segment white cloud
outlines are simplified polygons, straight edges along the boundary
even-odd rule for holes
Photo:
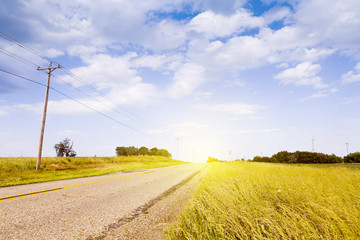
[[[338,92],[338,89],[337,88],[333,88],[331,89],[321,90],[308,97],[301,99],[303,101],[309,100],[314,98],[318,98],[325,97],[329,96],[330,94]]]
[[[182,66],[181,66],[177,72],[175,72],[172,86],[168,89],[168,96],[174,98],[178,98],[189,94],[201,84],[206,80],[204,75],[205,69],[203,66],[197,64],[191,63],[187,63]]]
[[[319,42],[326,41],[326,44],[329,44],[337,48],[358,48],[360,45],[360,32],[357,30],[360,29],[360,1],[346,0],[341,1],[333,0],[306,0],[304,1],[299,1],[294,17],[298,26],[302,28],[310,34],[316,34]]]
[[[187,26],[187,31],[195,31],[198,33],[204,34],[205,37],[209,39],[216,37],[226,37],[231,35],[235,33],[239,33],[243,31],[248,28],[254,28],[263,26],[264,22],[262,17],[255,17],[249,12],[244,9],[239,9],[235,14],[229,15],[217,14],[211,11],[206,11],[199,14],[192,19]]]
[[[258,105],[254,104],[234,103],[230,103],[226,104],[219,104],[210,106],[206,105],[200,105],[196,107],[200,109],[204,110],[217,112],[230,114],[236,116],[251,116],[256,115],[257,111],[258,110],[266,108],[265,106]]]
[[[295,86],[311,86],[314,88],[325,88],[328,86],[322,82],[322,78],[318,76],[318,74],[321,70],[321,66],[318,64],[313,64],[310,62],[303,62],[305,63],[298,64],[296,67],[287,69],[274,76],[274,78],[280,80],[281,85],[282,84],[287,85],[291,84]]]
[[[291,10],[287,7],[276,7],[272,8],[263,14],[264,20],[266,24],[270,24],[276,21],[280,21],[290,17],[291,13]]]
[[[96,111],[107,112],[114,110],[119,106],[134,106],[141,107],[153,104],[159,99],[159,95],[154,85],[143,82],[141,77],[138,76],[136,71],[130,68],[130,59],[138,55],[130,53],[120,57],[114,57],[103,54],[94,55],[85,59],[86,66],[70,69],[72,73],[76,75],[77,78],[67,75],[57,76],[56,80],[59,82],[66,82],[71,83],[74,87],[82,89],[88,93],[86,97],[72,97],[76,100],[66,99],[55,101],[53,100],[49,101],[49,113],[56,114],[76,114],[87,113]],[[23,104],[15,106],[20,109],[41,113],[42,103],[38,104]],[[93,94],[93,98],[88,96]]]
[[[138,76],[136,71],[131,68],[131,59],[138,56],[134,53],[129,53],[120,57],[114,57],[103,54],[94,55],[85,60],[87,66],[80,67],[72,69],[71,70],[76,76],[97,88],[97,90],[107,93],[106,99],[99,98],[95,99],[86,99],[84,100],[87,105],[93,106],[97,106],[96,101],[106,102],[111,101],[113,104],[112,109],[116,105],[146,105],[154,103],[158,95],[157,91],[154,85],[142,82],[142,78]],[[76,87],[81,87],[85,84],[67,75],[65,75],[58,78],[63,81],[72,83]],[[110,110],[112,107],[100,107],[100,106],[95,109]]]
[[[342,82],[345,83],[350,83],[359,82],[360,80],[360,61],[354,68],[354,70],[352,70],[342,75]]]
[[[47,57],[52,58],[58,57],[59,56],[64,55],[64,51],[59,50],[54,48],[48,48],[50,49],[46,49],[44,53]]]
[[[167,54],[146,54],[140,55],[142,54],[137,54],[130,58],[129,61],[131,68],[138,68],[145,67],[150,68],[154,71],[160,71],[165,73],[169,71],[173,71],[177,69],[181,64],[182,66],[184,60],[184,56],[181,54],[175,54],[169,53]]]
[[[187,55],[194,61],[216,72],[227,71],[237,71],[256,67],[260,66],[266,62],[266,57],[270,54],[269,50],[262,40],[256,37],[246,36],[241,36],[239,37],[234,37],[230,39],[225,43],[218,41],[210,42],[203,40],[197,40],[191,41]]]
[[[246,0],[224,0],[220,1],[214,0],[196,0],[194,1],[195,9],[208,10],[225,15],[233,14],[238,8],[246,3]]]

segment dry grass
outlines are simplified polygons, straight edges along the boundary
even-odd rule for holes
[[[176,165],[184,163],[180,161],[158,156],[135,156],[133,157],[75,157],[63,158],[47,157],[42,159],[41,165],[41,169],[38,171],[35,170],[36,158],[0,158],[0,187],[57,180],[102,175],[117,172],[141,169],[145,169]]]
[[[299,166],[264,163],[241,163],[213,163],[208,174],[176,222],[167,231],[169,239],[360,239],[360,171],[340,166],[330,167]]]

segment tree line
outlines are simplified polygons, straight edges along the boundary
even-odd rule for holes
[[[133,156],[142,155],[157,156],[161,156],[171,158],[171,154],[165,149],[159,149],[155,147],[148,149],[148,148],[143,146],[139,148],[132,146],[127,147],[123,146],[119,146],[121,147],[116,147],[116,155],[119,156]]]
[[[330,155],[322,153],[303,151],[290,152],[282,151],[275,154],[270,157],[255,156],[252,161],[255,162],[261,162],[284,163],[302,163],[307,164],[314,163],[318,164],[341,163],[360,163],[360,152],[351,153],[344,157],[340,157],[333,154]]]

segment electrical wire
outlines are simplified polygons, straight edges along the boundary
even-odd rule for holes
[[[68,98],[73,101],[78,103],[87,108],[113,121],[137,132],[150,137],[154,137],[137,129],[126,124],[110,116],[99,111],[94,108],[87,105],[78,100],[77,100],[70,96],[58,90],[53,87],[49,86],[49,90],[50,89]],[[0,71],[1,71],[8,74],[25,80],[41,86],[48,87],[44,84],[36,81],[19,75],[5,70],[4,69],[0,69]]]
[[[0,51],[5,54],[9,56],[26,64],[33,67],[37,68],[38,66],[38,65],[19,56],[4,49],[0,48]]]
[[[91,90],[102,96],[111,104],[115,107],[114,111],[139,124],[144,126],[145,124],[135,119],[128,114],[117,110],[115,109],[120,107],[119,106],[111,102],[109,98],[102,92],[97,89],[97,88],[83,80],[79,77],[63,66],[60,70],[61,70],[83,84]],[[45,60],[50,61],[56,64],[61,65],[63,65],[51,59],[37,51],[29,47],[6,34],[0,31],[0,37],[1,37],[24,49],[40,57]],[[37,67],[39,67],[35,64],[30,62],[29,63],[33,64]],[[23,58],[24,62],[28,62],[28,61],[24,59]],[[78,89],[73,86],[71,85],[72,88]],[[83,93],[85,92],[83,91],[79,91]],[[100,101],[97,98],[96,101]]]
[[[35,50],[23,44],[6,34],[0,31],[0,37],[1,37],[7,40],[24,49],[25,49],[30,52],[44,59],[44,60],[51,61],[51,59],[42,54]]]

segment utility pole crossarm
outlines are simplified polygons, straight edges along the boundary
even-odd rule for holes
[[[50,62],[50,66],[46,68],[42,68],[38,67],[37,70],[48,70],[52,72],[53,71],[56,69],[61,68],[61,66],[60,65],[53,67],[52,67]]]
[[[48,74],[46,89],[45,98],[44,109],[42,123],[40,136],[39,149],[37,161],[36,165],[36,169],[37,171],[40,167],[41,161],[42,149],[44,134],[46,117],[47,109],[48,98],[50,83],[51,72],[52,72],[56,69],[57,69],[62,67],[59,65],[55,67],[52,66],[52,62],[50,62],[49,65],[50,66],[46,68],[42,68],[38,67],[37,70],[48,70],[47,74]]]

